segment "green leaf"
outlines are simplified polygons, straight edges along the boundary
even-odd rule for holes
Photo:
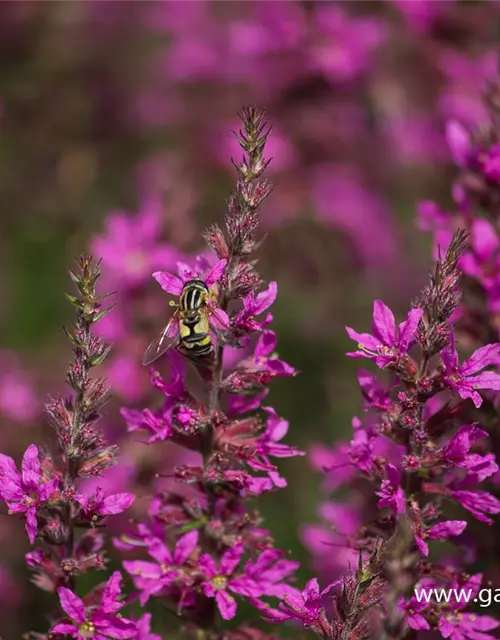
[[[101,319],[114,308],[115,304],[114,302],[112,305],[110,305],[106,308],[91,318],[92,323],[98,322]]]

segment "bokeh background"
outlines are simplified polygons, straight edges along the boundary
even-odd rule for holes
[[[272,129],[267,152],[273,159],[269,172],[276,189],[262,211],[262,234],[268,234],[260,252],[260,268],[267,280],[278,280],[279,296],[274,311],[280,356],[302,371],[300,376],[275,382],[268,401],[290,422],[289,441],[309,451],[315,443],[330,443],[349,434],[352,417],[361,411],[355,364],[343,356],[350,347],[343,326],[368,327],[373,298],[381,298],[402,314],[424,282],[432,261],[430,242],[418,225],[419,201],[434,200],[451,207],[450,184],[454,172],[443,135],[445,122],[452,117],[473,125],[485,118],[481,99],[485,80],[495,74],[500,12],[498,1],[419,0],[353,1],[75,0],[68,2],[0,1],[0,450],[17,458],[29,442],[42,443],[52,436],[43,416],[43,401],[64,389],[65,369],[71,354],[61,326],[71,322],[71,311],[62,294],[69,286],[66,269],[84,249],[103,259],[103,289],[115,291],[117,306],[101,330],[116,345],[105,369],[114,391],[102,423],[110,438],[122,445],[122,464],[103,480],[110,489],[138,492],[135,514],[143,512],[159,471],[166,471],[186,454],[165,444],[147,448],[127,431],[118,409],[156,401],[140,361],[145,346],[167,318],[169,303],[149,275],[204,251],[200,233],[209,223],[221,221],[235,175],[229,157],[240,158],[232,134],[240,107],[250,102],[266,107]],[[21,521],[0,514],[0,634],[16,639],[29,629],[45,631],[52,598],[32,585],[24,560],[28,545]],[[301,560],[303,579],[311,575],[314,560],[303,525],[315,522],[321,500],[320,479],[307,457],[282,464],[289,487],[263,499],[260,507],[279,545]]]

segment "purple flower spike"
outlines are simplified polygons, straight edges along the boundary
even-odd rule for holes
[[[494,364],[498,364],[500,356],[500,343],[490,344],[481,347],[469,358],[459,365],[458,354],[455,348],[453,332],[450,337],[450,345],[440,352],[445,370],[443,381],[452,389],[458,393],[461,398],[466,399],[470,398],[478,409],[483,401],[477,389],[500,390],[500,374],[490,371],[485,371],[478,373],[486,367]]]
[[[423,312],[421,308],[413,309],[408,313],[407,320],[403,322],[397,327],[393,313],[382,301],[376,300],[374,304],[373,313],[372,334],[363,333],[361,334],[349,327],[345,327],[349,337],[358,343],[358,351],[347,353],[349,357],[359,358],[363,357],[373,360],[381,368],[386,367],[408,352],[415,342],[415,334]]]

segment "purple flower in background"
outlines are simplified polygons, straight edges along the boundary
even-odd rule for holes
[[[316,32],[309,49],[310,63],[311,68],[320,71],[331,81],[352,80],[366,69],[372,61],[375,50],[384,40],[384,25],[372,17],[356,17],[349,14],[342,5],[332,5],[322,4],[314,13]]]
[[[476,407],[481,407],[482,399],[477,389],[500,390],[500,374],[489,371],[478,373],[486,367],[498,363],[500,354],[500,343],[490,344],[481,347],[469,358],[459,365],[458,354],[455,348],[454,335],[450,334],[450,345],[440,352],[445,370],[443,380],[449,387],[458,393],[461,398],[465,399],[470,398]]]
[[[17,422],[28,422],[34,419],[40,409],[32,380],[28,374],[24,371],[17,355],[13,352],[5,350],[0,350],[0,413],[3,413],[7,418]]]
[[[446,139],[454,160],[458,167],[464,167],[468,165],[472,150],[471,137],[469,131],[461,124],[455,120],[449,120],[446,125]]]
[[[71,622],[61,622],[52,627],[51,634],[71,637],[81,639],[93,638],[99,640],[106,638],[126,639],[134,637],[138,631],[135,623],[122,617],[117,613],[124,605],[118,599],[121,592],[121,576],[120,572],[114,572],[106,584],[100,602],[97,606],[86,608],[84,602],[70,589],[62,587],[57,590],[62,608]]]
[[[199,560],[199,564],[204,580],[201,585],[205,596],[215,599],[222,618],[226,620],[232,619],[236,614],[237,605],[235,600],[228,590],[240,595],[251,597],[257,597],[262,594],[262,589],[251,579],[245,575],[238,577],[231,577],[238,565],[244,552],[244,547],[241,543],[223,553],[218,566],[210,555],[204,553]]]
[[[110,214],[106,221],[106,231],[104,235],[96,237],[92,244],[92,250],[97,256],[101,257],[106,268],[106,273],[122,286],[138,286],[147,281],[153,269],[173,267],[181,257],[181,253],[176,249],[159,241],[162,228],[163,211],[161,203],[156,200],[148,200],[141,212],[133,217],[121,211]]]
[[[423,313],[423,309],[413,309],[408,313],[407,320],[403,322],[397,327],[393,313],[382,301],[376,300],[374,304],[372,330],[373,335],[365,333],[361,334],[349,327],[345,327],[349,337],[358,343],[358,351],[346,354],[350,357],[358,358],[363,357],[373,360],[381,368],[395,362],[398,358],[407,353],[414,343],[417,328]]]
[[[47,502],[58,486],[59,480],[55,478],[47,482],[42,482],[42,477],[38,449],[33,443],[27,449],[23,456],[21,473],[17,472],[15,461],[10,457],[0,453],[0,495],[7,505],[11,513],[26,513],[26,529],[30,542],[34,543],[38,531],[37,516],[37,508]]]

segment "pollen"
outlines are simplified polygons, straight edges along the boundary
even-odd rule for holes
[[[84,622],[79,628],[79,633],[80,637],[85,638],[93,638],[96,630],[95,625],[91,622]]]
[[[470,622],[474,622],[476,620],[476,616],[472,614],[472,615],[469,616],[469,620]]]
[[[218,575],[220,576],[215,576],[211,581],[212,586],[217,589],[223,589],[226,587],[227,583],[227,578],[224,576]]]

